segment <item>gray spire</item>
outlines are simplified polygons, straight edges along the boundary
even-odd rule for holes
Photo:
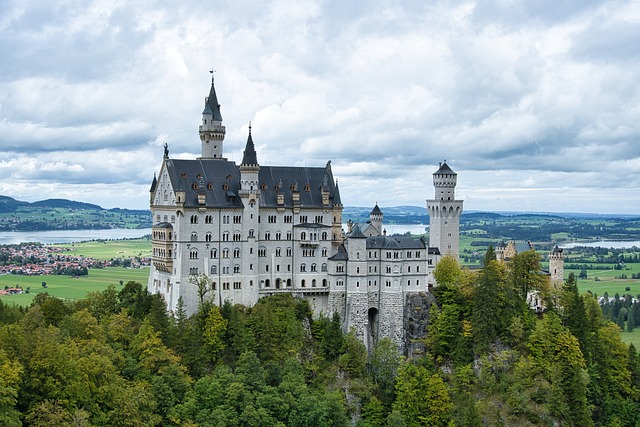
[[[212,74],[212,79],[210,91],[209,95],[206,99],[204,109],[202,114],[212,114],[212,120],[222,122],[222,117],[220,111],[220,104],[218,103],[217,96],[215,90],[214,84],[213,73]]]
[[[251,131],[251,124],[249,124],[249,133],[243,156],[242,165],[257,165],[258,163],[257,159],[257,155],[252,138]]]

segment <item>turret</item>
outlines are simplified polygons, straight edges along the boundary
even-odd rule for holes
[[[427,208],[430,219],[429,234],[429,246],[439,248],[441,255],[450,255],[456,258],[459,256],[459,221],[463,208],[463,201],[455,199],[455,188],[457,184],[457,174],[449,167],[446,162],[440,163],[439,168],[433,175],[433,182],[435,190],[435,197],[431,200],[427,200]]]
[[[223,159],[223,143],[226,131],[224,126],[222,126],[222,117],[220,111],[220,105],[218,102],[214,84],[213,73],[212,75],[211,86],[209,96],[205,98],[205,106],[202,115],[202,123],[199,128],[199,132],[201,141],[201,159]]]
[[[382,233],[383,214],[379,207],[377,203],[373,209],[370,213],[370,222],[375,228],[378,232],[378,235],[382,235]]]
[[[564,253],[562,248],[555,246],[549,254],[549,270],[551,282],[554,287],[560,287],[564,282]]]

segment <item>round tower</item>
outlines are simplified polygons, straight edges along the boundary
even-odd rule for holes
[[[220,112],[220,108],[214,86],[213,71],[209,96],[205,98],[205,106],[202,115],[202,123],[199,127],[199,133],[201,141],[201,155],[200,159],[223,159],[223,143],[226,131],[224,126],[222,126],[222,117]]]
[[[449,167],[446,162],[440,164],[439,168],[433,175],[433,182],[435,189],[435,197],[431,200],[427,200],[427,208],[430,219],[429,236],[429,246],[439,248],[441,255],[451,255],[457,259],[459,256],[459,220],[463,210],[463,201],[455,199],[455,188],[457,184],[457,174]]]
[[[554,287],[561,286],[564,282],[564,253],[562,248],[558,248],[557,244],[549,254],[549,270],[551,282]]]
[[[375,228],[378,232],[378,235],[382,235],[382,233],[383,214],[379,207],[377,203],[373,209],[370,213],[369,220],[370,218],[370,222]]]

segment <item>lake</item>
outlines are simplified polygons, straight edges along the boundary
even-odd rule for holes
[[[570,249],[578,246],[591,247],[612,248],[617,249],[621,249],[630,248],[635,246],[640,248],[640,241],[597,241],[593,242],[581,242],[569,243],[560,245],[561,248],[566,248]]]
[[[112,229],[90,230],[64,230],[42,231],[18,232],[0,232],[0,244],[18,244],[24,242],[39,242],[43,244],[66,243],[96,240],[111,240],[137,238],[151,234],[151,228],[143,229]]]
[[[18,244],[24,242],[39,242],[43,244],[66,243],[96,240],[111,240],[137,238],[151,234],[151,228],[143,229],[115,229],[93,230],[65,230],[43,231],[19,232],[0,232],[0,245],[5,244]],[[387,235],[398,234],[403,234],[407,232],[414,234],[424,234],[426,225],[422,224],[416,225],[388,224],[384,224],[384,228],[387,232]],[[346,223],[343,229],[347,229]]]

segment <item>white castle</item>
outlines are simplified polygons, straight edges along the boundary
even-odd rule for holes
[[[148,284],[148,291],[162,294],[169,310],[175,311],[180,297],[188,314],[196,312],[202,295],[195,282],[205,276],[210,285],[206,296],[218,304],[228,301],[252,307],[263,296],[286,293],[308,300],[315,315],[331,316],[337,312],[342,320],[344,331],[353,330],[369,349],[379,337],[390,337],[402,349],[406,348],[407,302],[412,295],[425,294],[434,285],[433,270],[441,255],[449,254],[457,258],[459,249],[459,223],[463,202],[455,199],[456,174],[444,161],[433,175],[435,198],[426,202],[430,223],[429,242],[404,235],[387,236],[383,227],[383,213],[376,204],[365,224],[349,223],[347,232],[343,232],[342,205],[338,184],[333,175],[330,161],[323,167],[262,166],[258,162],[250,127],[241,165],[225,158],[223,149],[225,130],[212,78],[209,95],[206,99],[199,131],[201,142],[201,157],[187,160],[170,158],[166,144],[162,165],[158,175],[154,177],[150,192],[153,259]]]

